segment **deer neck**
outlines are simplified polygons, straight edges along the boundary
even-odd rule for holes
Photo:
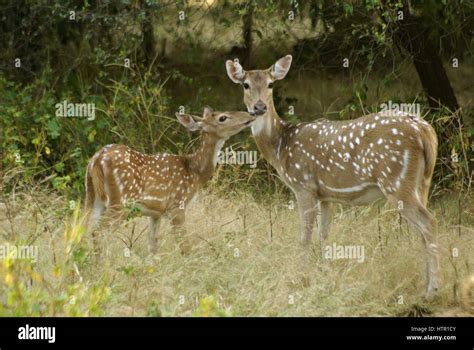
[[[279,117],[272,102],[268,107],[268,111],[264,115],[257,117],[257,119],[252,126],[252,133],[256,141],[258,147],[263,156],[274,168],[280,163],[280,150],[284,140],[287,123]]]
[[[197,176],[198,181],[202,186],[211,179],[217,163],[218,155],[226,140],[205,132],[203,132],[200,146],[196,152],[187,156],[190,171]]]

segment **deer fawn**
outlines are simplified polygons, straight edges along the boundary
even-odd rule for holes
[[[396,206],[399,211],[422,235],[427,251],[427,297],[431,298],[438,287],[437,273],[438,269],[437,222],[431,213],[426,208],[431,180],[437,155],[437,137],[433,128],[422,119],[406,114],[375,113],[347,121],[316,120],[295,125],[287,123],[278,116],[273,103],[272,88],[275,81],[283,79],[289,71],[292,59],[291,55],[287,55],[276,62],[270,69],[245,71],[237,60],[225,62],[228,75],[233,82],[243,86],[245,103],[249,112],[257,114],[257,118],[251,128],[258,147],[263,156],[276,170],[283,181],[295,194],[299,207],[302,244],[308,248],[316,215],[316,206],[319,205],[320,219],[317,232],[322,246],[329,230],[330,202],[346,202],[358,205],[367,205],[380,198],[384,198]]]
[[[159,223],[159,218],[164,214],[170,214],[173,224],[181,231],[185,218],[185,210],[197,193],[212,177],[217,161],[218,154],[228,138],[248,127],[256,117],[246,112],[212,112],[210,108],[205,108],[203,117],[176,113],[177,120],[190,131],[202,130],[202,138],[200,146],[195,153],[188,155],[159,154],[153,155],[140,153],[124,145],[113,144],[104,147],[91,158],[87,167],[86,178],[86,227],[92,219],[95,227],[106,209],[112,212],[113,216],[120,215],[122,206],[129,201],[133,201],[143,215],[149,217],[148,241],[151,253],[156,252],[156,241],[155,232]]]

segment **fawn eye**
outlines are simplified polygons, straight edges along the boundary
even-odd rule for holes
[[[244,83],[243,85],[245,90],[246,88],[246,90],[250,88],[249,84],[248,83]]]
[[[223,115],[219,117],[219,121],[222,122],[226,121],[228,118],[226,115]]]
[[[271,89],[273,88],[273,84],[271,81],[268,85],[268,88]]]

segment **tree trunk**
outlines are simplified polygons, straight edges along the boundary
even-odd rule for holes
[[[152,14],[150,9],[144,0],[141,7],[145,9],[145,17],[142,24],[143,41],[142,42],[142,52],[145,65],[148,68],[153,62],[156,56],[155,42],[153,26],[152,21]]]
[[[408,52],[411,56],[423,88],[428,98],[429,105],[433,109],[443,108],[443,106],[449,108],[453,113],[459,109],[459,105],[437,51],[434,46],[429,40],[427,32],[418,24],[419,20],[410,13],[407,1],[403,1],[403,11],[404,19],[399,21],[394,33],[394,38],[397,44]]]
[[[252,39],[253,15],[254,10],[254,6],[253,1],[248,1],[245,5],[246,11],[243,17],[243,25],[242,29],[243,33],[243,41],[244,45],[243,49],[242,62],[245,66],[250,66],[250,60],[253,41],[252,43]]]

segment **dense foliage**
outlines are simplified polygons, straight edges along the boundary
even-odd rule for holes
[[[315,0],[307,2],[273,0],[205,2],[183,1],[84,1],[71,0],[54,3],[43,1],[10,1],[1,6],[0,43],[0,99],[2,163],[4,169],[21,166],[26,176],[45,180],[56,189],[82,191],[84,171],[88,158],[103,145],[114,142],[125,143],[144,152],[187,152],[190,138],[172,118],[180,107],[198,113],[207,104],[219,109],[242,109],[241,95],[237,88],[231,91],[223,66],[224,59],[238,57],[249,67],[270,66],[277,57],[289,52],[294,54],[294,66],[289,78],[297,81],[305,74],[324,75],[331,94],[318,101],[323,105],[335,106],[330,118],[353,118],[372,110],[387,100],[420,103],[441,135],[440,158],[437,179],[441,187],[450,187],[457,182],[464,186],[469,184],[469,130],[473,114],[470,100],[454,101],[463,108],[455,114],[449,99],[438,100],[439,108],[434,108],[422,77],[414,93],[399,90],[413,72],[411,61],[416,54],[402,47],[404,42],[397,39],[397,33],[404,30],[400,14],[409,5],[410,16],[416,16],[418,33],[426,33],[426,41],[435,46],[437,55],[450,66],[453,57],[464,67],[472,62],[472,34],[474,6],[470,1],[435,2],[377,1],[337,1]],[[276,87],[275,98],[279,112],[291,121],[310,120],[318,116],[303,103],[313,98],[311,92],[282,90]],[[55,105],[65,102],[95,104],[95,119],[58,117]],[[270,170],[260,161],[258,174],[262,183],[268,181]],[[241,146],[248,149],[254,146],[247,133],[238,136]],[[350,62],[349,69],[342,67],[344,58]],[[296,114],[288,113],[289,106],[296,106]],[[240,175],[242,179],[251,175],[247,170]],[[327,82],[334,79],[339,82],[335,87]],[[458,92],[464,86],[453,86]]]

